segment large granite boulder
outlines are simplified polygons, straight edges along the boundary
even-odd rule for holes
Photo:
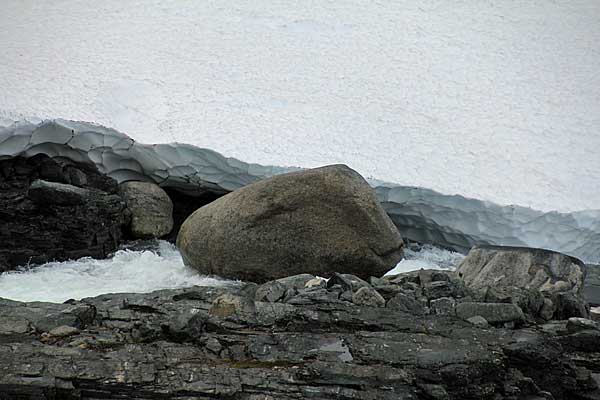
[[[250,185],[224,196],[193,213],[182,225],[176,242],[186,263],[202,273],[256,282],[264,282],[293,274],[308,273],[323,276],[330,276],[337,272],[354,274],[360,277],[381,276],[390,269],[403,257],[403,242],[400,234],[378,202],[372,189],[358,173],[343,165],[335,165],[276,176]]]
[[[583,295],[583,288],[586,275],[586,267],[580,260],[557,252],[542,249],[494,246],[478,246],[473,248],[457,268],[457,273],[470,288],[486,292],[487,301],[503,301],[518,304],[534,316],[542,316],[546,319],[552,318],[585,317],[587,312]]]
[[[158,238],[169,234],[173,228],[173,204],[167,193],[157,185],[149,182],[134,181],[131,181],[120,184],[120,194],[124,199],[131,214],[130,234],[135,238]]]
[[[17,157],[0,161],[0,272],[13,269],[21,265],[43,263],[52,260],[62,260],[90,256],[102,259],[115,250],[123,240],[123,228],[128,224],[129,216],[124,203],[119,195],[117,182],[99,173],[91,166],[64,159],[52,158],[40,154],[29,158]]]

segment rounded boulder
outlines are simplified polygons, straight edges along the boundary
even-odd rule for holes
[[[305,273],[327,277],[337,273],[349,273],[361,277],[380,276],[396,265],[403,255],[403,242],[400,234],[377,200],[375,193],[365,180],[356,172],[344,165],[334,165],[280,175],[257,182],[226,195],[194,212],[182,225],[176,241],[185,263],[202,273],[260,283],[287,276]]]
[[[157,185],[149,182],[130,181],[120,184],[120,194],[124,199],[131,214],[131,223],[130,227],[131,235],[135,238],[158,238],[170,233],[173,228],[173,204],[167,193]]]

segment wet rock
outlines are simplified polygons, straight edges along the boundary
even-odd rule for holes
[[[521,309],[517,306],[513,304],[501,303],[487,303],[465,302],[457,304],[456,309],[456,313],[459,318],[466,319],[476,316],[480,316],[484,318],[491,324],[517,322],[524,321],[524,315]]]
[[[293,274],[306,273],[327,277],[336,272],[353,274],[366,279],[371,275],[380,276],[390,269],[402,258],[403,244],[400,234],[378,202],[374,192],[361,176],[346,166],[336,165],[280,175],[254,183],[222,197],[194,212],[181,227],[177,240],[177,244],[186,263],[204,273],[261,283]]]
[[[365,287],[360,287],[357,291],[352,294],[352,302],[357,305],[367,306],[374,307],[382,307],[386,305],[385,300],[374,288],[363,286]]]
[[[119,187],[119,191],[124,200],[131,215],[130,232],[133,238],[160,238],[170,233],[173,228],[173,204],[170,198],[164,190],[154,183],[135,181],[122,183]]]

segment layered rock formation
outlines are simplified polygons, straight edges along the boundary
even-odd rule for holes
[[[103,258],[116,249],[123,239],[123,229],[130,222],[125,204],[117,193],[118,187],[116,181],[101,174],[87,165],[76,163],[69,159],[50,158],[42,153],[28,158],[19,157],[0,160],[0,272],[9,270],[19,265],[36,264],[55,260],[74,259],[86,256]]]
[[[22,121],[0,129],[0,160],[20,156],[27,158],[40,153],[53,157],[65,158],[78,162],[86,163],[119,182],[134,180],[155,182],[165,189],[173,201],[175,208],[175,232],[186,217],[197,208],[228,192],[269,176],[290,171],[290,169],[249,164],[230,158],[226,158],[213,151],[183,144],[144,145],[136,142],[124,134],[93,124],[61,120],[54,120],[36,124]],[[473,245],[482,244],[539,247],[564,252],[589,262],[600,261],[600,211],[588,211],[565,214],[551,212],[545,213],[518,206],[499,206],[492,203],[455,196],[443,195],[427,189],[394,185],[373,181],[383,206],[408,241],[434,244],[466,253]]]
[[[186,264],[196,269],[201,273],[229,278],[260,282],[293,274],[311,273],[329,277],[335,272],[345,272],[364,277],[381,276],[395,266],[402,258],[403,241],[398,231],[378,202],[372,189],[358,173],[343,165],[335,165],[274,176],[239,189],[195,211],[183,224],[177,239],[177,245]]]
[[[127,398],[150,399],[272,399],[496,399],[526,400],[539,399],[600,399],[597,371],[600,367],[600,331],[594,321],[575,319],[519,328],[523,317],[512,304],[478,302],[478,294],[467,289],[454,274],[435,271],[421,271],[384,279],[372,279],[370,283],[349,275],[336,275],[326,283],[308,274],[270,282],[219,288],[196,287],[143,294],[112,294],[59,304],[0,301],[0,399],[104,399]]]
[[[494,246],[478,246],[473,248],[457,268],[457,272],[471,289],[486,291],[486,298],[515,303],[534,317],[549,319],[563,319],[571,317],[585,317],[589,315],[584,297],[584,284],[586,276],[586,266],[578,259],[559,253],[541,249]]]

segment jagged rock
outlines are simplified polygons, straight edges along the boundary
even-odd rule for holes
[[[291,274],[308,273],[330,277],[334,272],[349,273],[366,278],[372,275],[383,275],[401,259],[403,243],[399,233],[377,201],[374,193],[361,176],[346,166],[336,165],[281,175],[252,184],[222,197],[193,213],[181,227],[177,240],[177,244],[186,263],[202,273],[256,282],[264,282]]]
[[[228,287],[196,287],[141,294],[108,294],[67,304],[0,302],[0,399],[113,399],[117,398],[178,399],[184,398],[281,399],[426,399],[436,398],[454,400],[540,398],[563,400],[578,398],[593,399],[600,394],[590,371],[598,371],[600,356],[600,331],[589,330],[567,333],[564,320],[556,331],[548,330],[490,328],[480,329],[452,315],[418,316],[392,308],[358,306],[339,299],[340,285],[313,290],[299,289],[298,295],[312,296],[309,303],[254,302],[242,284]],[[35,325],[40,318],[54,323],[36,331],[4,332],[2,327],[25,315]],[[75,326],[75,314],[83,318],[76,335],[51,337],[44,333],[61,325]],[[65,314],[71,323],[59,321]]]
[[[363,287],[371,287],[368,283],[362,279],[354,275],[350,274],[346,274],[334,273],[331,278],[327,282],[327,286],[331,287],[335,285],[340,285],[344,291],[348,291],[355,292]]]
[[[524,315],[522,310],[517,306],[513,304],[501,303],[489,303],[463,302],[456,305],[456,313],[458,317],[466,320],[475,316],[481,316],[488,322],[492,324],[516,322],[524,321]]]
[[[353,293],[351,298],[353,303],[359,305],[375,307],[383,307],[386,303],[384,298],[374,289],[370,287],[360,287],[357,291]]]
[[[424,315],[426,311],[424,304],[420,301],[409,295],[402,293],[397,293],[394,297],[387,302],[386,307],[391,309],[395,309],[404,312],[410,313],[416,315]]]
[[[522,307],[524,311],[538,318],[544,303],[543,297],[551,299],[555,310],[554,318],[567,318],[571,316],[587,316],[583,294],[583,289],[586,272],[586,267],[581,261],[569,256],[548,250],[527,248],[491,246],[480,246],[472,249],[467,256],[457,268],[457,272],[469,287],[476,290],[493,291],[495,297],[504,298]],[[547,316],[547,307],[543,314]],[[542,296],[534,292],[539,292]]]
[[[580,331],[592,329],[593,330],[600,330],[600,325],[595,321],[589,319],[574,317],[568,319],[566,326],[568,332],[571,333],[579,332]]]
[[[46,205],[68,206],[72,206],[84,204],[89,196],[89,191],[72,185],[52,182],[48,182],[43,180],[37,179],[29,186],[28,197],[37,204],[42,207]]]
[[[455,313],[456,299],[449,297],[441,297],[441,298],[430,301],[430,309],[433,314],[440,315],[454,315]]]
[[[94,170],[89,166],[62,159],[51,159],[44,155],[37,155],[26,159],[18,157],[0,161],[0,263],[0,272],[13,269],[19,265],[37,264],[55,260],[73,259],[88,256],[103,258],[117,249],[123,238],[123,229],[129,221],[129,217],[121,197],[117,195],[117,183]],[[74,184],[84,185],[79,187]]]
[[[264,301],[273,303],[279,300],[283,299],[286,293],[289,288],[282,283],[278,281],[271,281],[263,284],[258,287],[253,298],[257,301]]]
[[[173,204],[166,192],[157,185],[149,182],[130,181],[121,184],[119,188],[121,195],[125,201],[128,209],[131,213],[131,218],[130,231],[133,238],[157,238],[162,237],[170,233],[173,228]]]

